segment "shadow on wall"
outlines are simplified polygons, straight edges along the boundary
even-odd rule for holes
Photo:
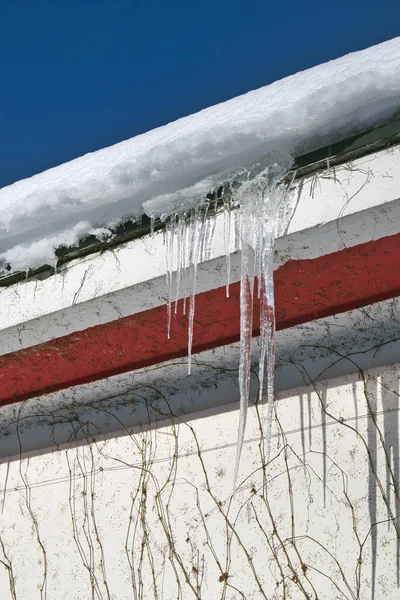
[[[350,548],[357,558],[354,574],[353,598],[385,598],[388,589],[393,593],[383,573],[389,569],[394,584],[399,587],[400,561],[400,498],[399,411],[400,407],[399,392],[400,366],[394,365],[387,367],[365,371],[324,382],[312,384],[307,388],[303,388],[298,395],[290,397],[291,402],[298,405],[297,417],[299,428],[285,430],[288,440],[299,435],[304,463],[320,475],[322,484],[323,508],[334,513],[336,505],[337,531],[343,553]],[[281,393],[277,408],[278,418],[284,423],[290,410],[287,398]],[[346,527],[345,511],[351,514]]]

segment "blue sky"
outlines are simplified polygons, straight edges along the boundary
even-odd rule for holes
[[[199,1],[121,0],[0,0],[0,187],[89,152],[112,144],[309,67],[400,35],[400,2],[388,0],[338,0],[334,2],[282,0],[278,3],[268,1],[206,0]]]

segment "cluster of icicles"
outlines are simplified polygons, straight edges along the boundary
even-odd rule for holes
[[[226,262],[226,294],[229,298],[231,235],[231,220],[235,214],[235,229],[241,251],[240,326],[240,356],[239,373],[240,409],[237,450],[234,477],[235,488],[237,479],[244,438],[249,397],[254,304],[257,296],[260,309],[259,401],[268,401],[267,458],[269,453],[274,387],[274,340],[275,328],[273,274],[273,242],[279,202],[278,180],[282,172],[269,168],[255,177],[244,182],[228,197],[221,198],[224,221],[224,238]],[[167,294],[168,336],[170,338],[172,314],[181,309],[188,319],[188,373],[191,374],[191,366],[197,271],[198,264],[209,259],[216,222],[217,206],[217,200],[215,204],[208,202],[188,213],[178,214],[168,217],[165,230]]]

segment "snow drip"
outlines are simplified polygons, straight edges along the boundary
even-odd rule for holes
[[[240,405],[237,451],[234,474],[234,488],[236,486],[245,433],[249,394],[252,354],[253,320],[255,305],[259,304],[260,340],[259,373],[259,401],[268,401],[267,440],[266,458],[269,459],[270,437],[273,409],[274,385],[274,351],[275,321],[273,275],[273,245],[279,209],[283,195],[278,185],[286,170],[275,163],[256,175],[248,173],[231,193],[231,198],[222,197],[222,208],[224,215],[224,241],[226,261],[226,296],[229,297],[230,270],[230,239],[232,208],[238,208],[241,256],[240,321],[240,352],[239,375]],[[217,201],[214,207],[207,202],[188,213],[174,214],[166,219],[165,235],[166,257],[167,316],[167,334],[170,339],[172,314],[177,312],[181,300],[183,314],[188,314],[188,374],[192,373],[191,366],[197,271],[198,264],[210,258],[210,254],[217,210]]]

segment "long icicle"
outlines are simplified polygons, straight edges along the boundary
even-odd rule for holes
[[[258,212],[254,205],[254,201],[257,193],[250,181],[246,183],[239,189],[240,215],[241,263],[240,310],[240,348],[239,381],[240,403],[237,449],[236,455],[233,486],[235,491],[237,481],[241,456],[243,447],[248,408],[251,370],[251,350],[253,327],[254,283],[257,266],[257,221],[254,217]]]
[[[241,247],[242,257],[241,264],[240,319],[240,355],[239,378],[240,403],[238,437],[234,476],[234,490],[236,490],[240,461],[243,448],[249,398],[251,366],[251,353],[254,301],[254,279],[258,279],[258,295],[260,303],[260,331],[259,400],[263,400],[263,388],[265,364],[267,365],[267,398],[268,402],[267,429],[267,460],[269,460],[274,388],[274,347],[275,325],[273,277],[273,239],[277,207],[276,180],[271,181],[269,169],[266,169],[258,178],[244,183],[239,190],[238,197],[240,205],[241,227]]]
[[[173,254],[174,239],[175,231],[174,232],[175,214],[166,220],[165,236],[166,256],[166,277],[167,299],[167,338],[170,339],[172,309],[172,300]]]
[[[231,220],[231,205],[229,199],[224,199],[223,202],[224,228],[224,244],[226,267],[226,297],[229,298],[230,276],[231,269],[230,258],[230,242]]]
[[[275,339],[275,319],[274,296],[273,273],[273,231],[266,231],[263,242],[263,248],[261,264],[260,297],[260,343],[261,347],[260,351],[259,374],[259,403],[263,401],[265,363],[267,368],[266,379],[266,397],[268,405],[267,410],[266,451],[266,461],[268,462],[270,457],[271,437],[273,411],[274,393]]]
[[[274,252],[274,238],[280,198],[277,186],[277,174],[265,192],[269,194],[264,203],[264,224],[261,265],[261,275],[260,288],[261,292],[260,303],[260,345],[259,380],[260,384],[259,393],[259,403],[265,398],[268,404],[267,408],[266,447],[265,458],[267,464],[270,459],[272,427],[274,403],[275,344],[275,311],[273,274]],[[263,395],[265,364],[266,366],[266,393]]]
[[[177,237],[177,270],[176,274],[175,307],[174,312],[176,316],[178,309],[178,304],[180,296],[181,288],[182,273],[185,269],[184,238],[186,234],[185,230],[186,226],[186,213],[182,214],[184,215],[179,216],[176,229]]]
[[[196,283],[197,275],[197,268],[200,257],[200,250],[204,240],[205,230],[205,226],[207,219],[207,215],[208,203],[204,210],[196,209],[191,220],[191,227],[192,239],[190,257],[190,270],[191,268],[190,279],[189,308],[188,322],[188,375],[191,374],[192,347],[193,339],[193,330],[195,306]]]
[[[189,239],[191,228],[186,213],[185,214],[185,221],[183,233],[183,250],[182,254],[183,266],[183,306],[182,310],[184,315],[186,315],[187,291],[187,284],[189,260],[190,256],[189,245]]]
[[[257,279],[260,310],[259,402],[264,400],[264,382],[266,366],[266,398],[268,402],[267,427],[266,435],[267,441],[266,459],[269,460],[274,394],[274,349],[275,327],[273,278],[273,243],[278,205],[277,181],[283,170],[275,164],[241,185],[235,195],[235,202],[239,207],[239,221],[235,220],[235,239],[239,233],[241,250],[240,327],[240,354],[239,375],[240,407],[237,448],[234,473],[234,492],[236,487],[244,441],[249,399],[251,368],[251,351],[253,331],[254,289]],[[166,223],[166,234],[168,338],[170,334],[172,305],[173,274],[176,262],[175,301],[175,313],[183,282],[183,313],[185,314],[187,296],[189,300],[188,329],[188,374],[191,374],[191,365],[197,270],[198,262],[207,259],[216,223],[207,222],[207,205],[196,209],[189,215],[173,215]],[[231,204],[224,205],[224,239],[227,264],[226,291],[229,296],[229,261],[231,218]],[[187,291],[187,271],[189,271],[189,287]]]
[[[251,346],[252,340],[253,318],[254,282],[255,258],[254,248],[244,240],[242,247],[241,274],[240,301],[240,353],[239,376],[240,406],[237,449],[236,455],[234,475],[234,488],[235,490],[238,475],[240,460],[243,447],[247,416],[247,411],[249,398],[251,359]]]

